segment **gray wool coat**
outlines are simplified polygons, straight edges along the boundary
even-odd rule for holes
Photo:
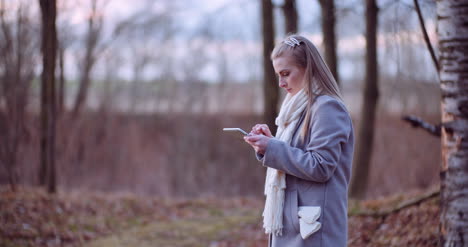
[[[308,134],[302,143],[299,136],[300,128],[305,118],[305,111],[300,119],[290,145],[275,138],[270,139],[264,155],[257,154],[257,158],[267,167],[271,167],[286,172],[286,184],[285,201],[283,213],[283,231],[282,236],[272,236],[270,245],[274,247],[343,247],[347,245],[347,216],[348,186],[350,181],[354,146],[354,138],[352,122],[350,116],[345,107],[339,100],[327,95],[318,96],[312,107],[312,111]],[[321,206],[321,215],[318,220],[321,224],[321,229],[306,239],[302,239],[299,230],[299,218],[297,214],[299,206]]]

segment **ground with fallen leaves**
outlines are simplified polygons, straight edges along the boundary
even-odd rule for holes
[[[127,246],[206,246],[213,247],[266,246],[267,240],[261,229],[261,210],[264,202],[259,199],[249,198],[222,199],[218,198],[210,198],[187,200],[180,200],[138,196],[130,194],[108,194],[84,192],[60,192],[56,195],[49,195],[40,189],[27,187],[19,188],[17,192],[12,192],[6,187],[0,187],[0,246]],[[350,202],[350,208],[348,246],[437,246],[439,215],[439,198],[435,197],[397,212],[382,216],[363,215],[362,212],[375,212],[390,208],[422,192],[414,192],[402,195],[360,202]]]

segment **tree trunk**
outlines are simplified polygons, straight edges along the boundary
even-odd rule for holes
[[[81,111],[86,101],[91,82],[91,72],[94,65],[96,61],[96,50],[97,46],[101,33],[102,25],[102,21],[101,17],[97,17],[97,0],[93,0],[92,3],[91,16],[88,21],[88,29],[87,33],[86,40],[85,56],[83,60],[80,76],[80,80],[78,92],[75,100],[72,112],[73,119],[77,117]]]
[[[56,0],[40,0],[40,5],[42,17],[42,45],[43,65],[41,95],[41,140],[40,181],[42,185],[47,185],[47,190],[51,193],[56,193],[56,188],[55,154],[55,110],[56,112],[55,103],[56,99],[55,92],[55,74],[56,54],[57,44],[56,21]]]
[[[336,24],[335,11],[335,7],[334,0],[319,0],[321,7],[322,19],[322,25],[323,41],[325,52],[325,60],[337,83],[339,83],[338,73],[337,68],[337,55],[336,51],[337,47],[335,28]]]
[[[272,4],[271,0],[262,0],[262,21],[263,43],[263,61],[264,83],[264,120],[271,130],[273,135],[276,133],[275,119],[278,113],[277,109],[279,94],[278,86],[276,82],[275,73],[270,59],[270,55],[274,47],[274,33],[273,10]]]
[[[285,19],[285,31],[288,35],[289,34],[297,33],[298,29],[298,16],[296,6],[296,1],[294,0],[285,0],[283,7],[283,11]]]
[[[65,101],[65,83],[64,58],[65,49],[63,45],[60,45],[59,50],[59,80],[57,100],[58,112],[61,113],[64,111],[65,104],[64,99]]]
[[[361,199],[365,197],[366,190],[368,182],[368,175],[370,172],[370,160],[372,156],[376,109],[377,107],[379,94],[378,89],[377,53],[376,46],[377,37],[376,35],[377,31],[378,9],[374,0],[366,0],[366,78],[364,88],[364,94],[363,103],[361,109],[361,115],[359,129],[359,134],[357,146],[356,156],[354,160],[352,182],[350,190],[350,196],[354,198]]]
[[[91,51],[87,49],[86,56],[83,67],[81,71],[80,79],[79,83],[79,87],[77,95],[75,99],[74,105],[72,113],[73,118],[76,118],[78,116],[82,109],[83,105],[86,101],[90,84],[90,75],[93,64],[91,56]]]
[[[439,0],[437,4],[438,35],[440,55],[439,62],[440,69],[439,73],[441,86],[442,100],[441,104],[442,116],[442,164],[440,176],[441,180],[441,203],[440,246],[468,246],[468,240],[468,114],[468,62],[468,27],[466,23],[466,14],[468,10],[468,0]]]

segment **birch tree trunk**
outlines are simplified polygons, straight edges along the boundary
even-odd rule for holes
[[[442,98],[441,107],[442,117],[442,164],[440,176],[441,180],[441,213],[440,236],[440,246],[468,246],[468,240],[468,62],[468,28],[467,24],[468,0],[437,0],[438,31],[440,55],[439,62],[440,69],[439,73]]]
[[[364,198],[366,192],[370,170],[370,161],[372,154],[375,123],[376,108],[377,108],[379,92],[378,93],[377,48],[377,33],[378,9],[375,0],[366,0],[366,78],[364,88],[364,97],[361,109],[361,115],[359,127],[359,133],[356,151],[356,156],[354,160],[353,169],[352,181],[350,189],[350,197],[360,199]]]
[[[262,21],[263,43],[263,60],[264,82],[264,119],[272,132],[273,136],[276,132],[275,118],[277,117],[278,113],[277,107],[279,98],[279,90],[276,81],[274,69],[271,62],[270,58],[270,54],[274,47],[274,29],[273,12],[273,8],[271,0],[262,0]]]

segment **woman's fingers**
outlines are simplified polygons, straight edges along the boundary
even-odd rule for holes
[[[266,136],[271,137],[272,137],[271,131],[269,129],[267,125],[263,125],[265,126],[262,126],[262,131]]]
[[[252,131],[256,131],[258,128],[259,124],[257,124],[252,127]]]
[[[252,128],[252,129],[250,133],[251,134],[257,134],[257,131],[255,126],[253,127]]]
[[[252,129],[251,133],[254,134],[258,135],[261,134],[271,137],[272,137],[271,132],[269,129],[268,125],[264,124],[257,124],[253,126]]]
[[[256,124],[252,129],[252,133],[257,135],[261,133],[260,128],[260,124]]]
[[[254,146],[254,142],[249,138],[252,136],[245,136],[244,138],[245,142],[246,142],[252,146]]]
[[[263,138],[267,138],[263,135],[253,135],[251,136],[246,136],[244,137],[245,141],[254,146],[258,146],[261,145],[261,142]]]
[[[244,138],[246,141],[254,144],[254,143],[262,138],[262,136],[260,135],[252,135],[250,136],[245,136]]]
[[[252,147],[255,151],[256,152],[258,153],[259,152],[259,148],[256,144],[255,141],[251,140],[250,141],[250,136],[246,136],[245,138],[244,136],[245,143],[246,141],[249,145],[253,146]]]
[[[257,153],[264,154],[268,142],[268,138],[269,139],[271,138],[261,134],[259,135],[245,136],[244,139],[247,143],[251,145]]]

